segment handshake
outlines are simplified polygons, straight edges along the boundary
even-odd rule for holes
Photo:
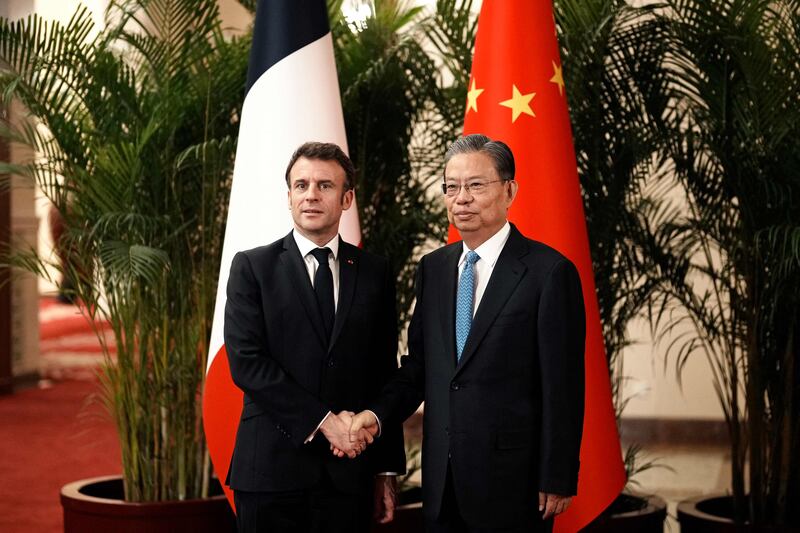
[[[369,411],[363,411],[357,414],[349,411],[343,411],[337,414],[331,412],[320,426],[320,430],[329,442],[332,453],[340,458],[346,456],[352,459],[356,457],[365,450],[367,446],[373,442],[380,429],[378,422],[374,414]]]

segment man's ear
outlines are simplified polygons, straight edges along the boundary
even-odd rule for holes
[[[354,196],[354,189],[350,189],[345,191],[342,197],[342,210],[348,210],[351,206],[353,202]]]
[[[507,204],[509,208],[514,200],[518,191],[519,185],[516,180],[510,180],[506,191],[507,199]]]

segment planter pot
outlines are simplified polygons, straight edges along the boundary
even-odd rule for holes
[[[663,525],[666,515],[666,503],[661,497],[622,492],[602,514],[580,531],[594,533],[608,533],[624,531],[634,531],[642,533],[663,533]]]
[[[383,525],[374,524],[372,530],[375,533],[418,533],[425,530],[425,524],[422,506],[422,492],[420,487],[415,487],[398,493],[398,506],[395,511],[394,519],[391,523]]]
[[[800,528],[788,526],[770,526],[736,525],[732,519],[733,511],[733,497],[725,494],[713,494],[709,495],[699,496],[680,502],[677,508],[677,514],[681,529],[681,533],[779,533],[800,532]]]
[[[64,514],[64,533],[103,533],[107,532],[124,533],[186,533],[236,532],[235,519],[229,505],[218,484],[215,489],[219,493],[205,499],[144,503],[123,501],[123,485],[121,476],[106,476],[77,481],[64,486],[61,491],[61,502]]]

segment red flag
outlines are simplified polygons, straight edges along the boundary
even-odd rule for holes
[[[508,144],[514,153],[519,192],[508,216],[524,235],[548,244],[569,258],[578,268],[583,285],[587,326],[585,364],[586,376],[584,431],[580,454],[581,464],[577,494],[568,510],[556,520],[555,531],[574,532],[589,523],[613,501],[626,483],[611,394],[611,390],[597,303],[585,220],[578,178],[551,0],[484,0],[480,12],[463,134],[480,133]],[[459,239],[455,229],[451,227],[450,241]]]

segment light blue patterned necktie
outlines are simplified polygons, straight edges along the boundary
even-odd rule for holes
[[[469,251],[466,256],[466,260],[459,281],[456,306],[456,337],[457,359],[459,362],[470,331],[473,315],[473,306],[475,290],[475,286],[474,263],[481,259],[475,251]]]

